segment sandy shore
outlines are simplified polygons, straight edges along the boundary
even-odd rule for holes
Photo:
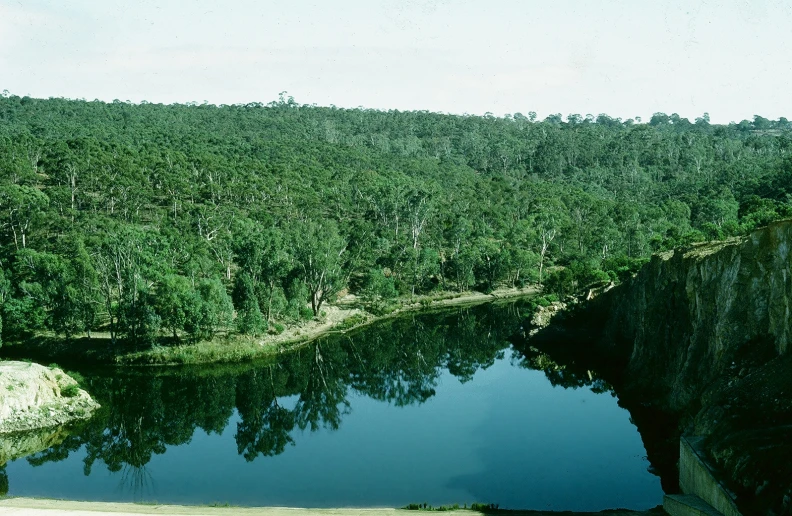
[[[451,516],[475,516],[482,513],[467,510],[449,511],[440,513],[411,511],[389,508],[353,509],[311,509],[268,507],[253,508],[162,505],[146,505],[125,503],[83,502],[25,498],[0,499],[0,514],[20,516],[95,516],[99,514],[112,514],[118,516],[149,514],[155,515],[224,516],[238,515],[243,516],[401,516],[439,514]],[[549,516],[554,515],[581,516],[597,514],[603,516],[646,516],[663,514],[662,511],[638,512],[622,510],[615,510],[596,513],[578,513],[564,512],[560,513],[529,511],[503,511],[496,513],[511,516]]]

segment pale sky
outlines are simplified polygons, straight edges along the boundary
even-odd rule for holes
[[[647,119],[655,112],[678,113],[692,121],[706,111],[717,124],[750,119],[755,113],[773,119],[783,116],[792,119],[792,3],[785,0],[311,0],[135,0],[0,0],[0,89],[18,95],[133,101],[228,104],[273,101],[285,90],[300,104],[499,115],[535,111],[541,119],[551,113],[606,114],[614,117]]]

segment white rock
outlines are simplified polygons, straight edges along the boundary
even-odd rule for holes
[[[78,388],[77,382],[60,369],[52,369],[33,363],[7,361],[0,363],[0,433],[14,432],[59,425],[74,419],[86,419],[99,405],[83,390]]]

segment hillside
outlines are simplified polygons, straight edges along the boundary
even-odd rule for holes
[[[583,283],[614,278],[636,268],[653,252],[700,240],[741,234],[792,212],[792,128],[787,120],[770,121],[761,117],[728,126],[711,125],[706,116],[692,123],[675,115],[656,114],[647,125],[608,117],[553,116],[543,121],[519,113],[501,118],[303,106],[286,96],[266,105],[164,105],[18,97],[0,96],[0,295],[3,341],[21,344],[35,335],[90,336],[100,332],[114,345],[125,341],[139,348],[209,340],[218,335],[278,333],[286,325],[321,316],[323,305],[350,291],[374,311],[388,311],[394,297],[540,283],[561,294]]]

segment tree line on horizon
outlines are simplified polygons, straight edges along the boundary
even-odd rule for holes
[[[459,116],[420,111],[398,112],[299,105],[285,94],[273,103],[226,106],[110,103],[21,97],[0,95],[0,298],[3,341],[22,341],[44,330],[66,336],[108,332],[112,341],[134,342],[141,346],[210,339],[220,331],[251,335],[282,331],[283,325],[321,315],[325,303],[348,291],[358,295],[375,310],[386,310],[392,298],[538,283],[562,295],[591,282],[616,280],[639,266],[651,253],[702,240],[738,235],[792,213],[792,125],[784,117],[774,121],[758,116],[738,124],[712,125],[706,115],[691,122],[676,115],[655,114],[647,124],[600,116],[561,115]]]

